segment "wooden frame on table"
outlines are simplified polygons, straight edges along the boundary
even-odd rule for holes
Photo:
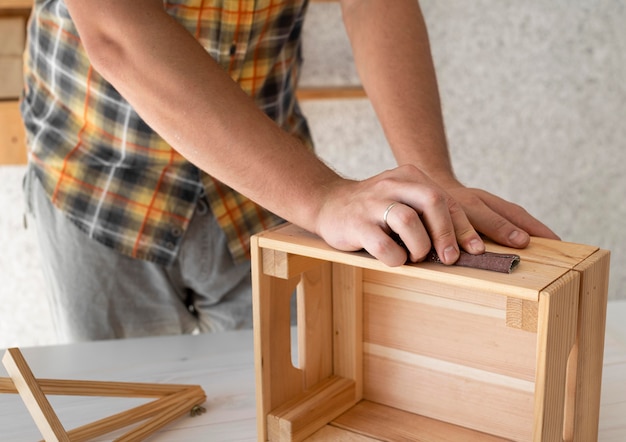
[[[186,414],[191,412],[192,416],[204,412],[204,408],[200,406],[206,399],[205,391],[197,385],[162,384],[67,380],[36,379],[18,348],[11,348],[6,351],[2,361],[10,377],[0,379],[0,393],[18,393],[22,399],[44,439],[48,441],[69,442],[87,441],[130,426],[136,425],[114,440],[127,442],[143,440],[164,426]],[[68,431],[64,427],[48,400],[46,395],[66,395],[122,397],[157,398],[150,402]]]

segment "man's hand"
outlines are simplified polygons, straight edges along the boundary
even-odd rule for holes
[[[408,260],[415,262],[423,260],[433,246],[444,264],[453,264],[459,257],[459,247],[472,254],[480,254],[486,249],[478,232],[503,245],[518,248],[527,247],[531,235],[559,239],[556,234],[521,207],[482,190],[464,187],[456,180],[445,190],[414,166],[401,166],[360,182],[340,179],[335,185],[329,186],[329,193],[318,217],[317,233],[332,246],[341,250],[352,251],[363,249],[386,264],[392,266],[402,265]],[[399,238],[406,247],[400,246],[394,237]],[[386,223],[384,217],[387,211]]]
[[[498,243],[508,246],[518,248],[526,247],[530,240],[530,236],[535,236],[556,239],[560,239],[553,231],[528,213],[525,209],[483,190],[464,187],[460,185],[445,189],[458,203],[463,209],[475,229]]]
[[[433,245],[444,263],[452,264],[459,258],[459,246],[471,253],[482,253],[485,245],[470,223],[461,206],[443,190],[418,169],[412,166],[401,166],[360,182],[341,180],[329,189],[328,197],[318,216],[317,233],[334,248],[350,251],[364,249],[387,265],[395,266],[404,264],[408,259],[413,262],[423,260]],[[392,232],[396,234],[406,247],[402,247],[391,236]],[[383,216],[388,208],[386,223]]]

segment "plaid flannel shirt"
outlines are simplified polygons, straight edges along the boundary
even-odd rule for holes
[[[29,160],[55,206],[64,211],[75,224],[92,238],[127,255],[167,265],[175,260],[183,235],[200,197],[205,193],[214,215],[227,235],[232,256],[239,261],[249,256],[249,236],[283,221],[222,183],[205,174],[182,157],[146,124],[123,97],[92,68],[63,0],[36,0],[30,20],[25,58],[25,87],[21,106],[29,147]],[[301,114],[294,95],[300,63],[300,34],[308,0],[164,0],[164,9],[187,29],[267,115],[285,130],[300,138],[310,149],[312,144],[306,121]]]

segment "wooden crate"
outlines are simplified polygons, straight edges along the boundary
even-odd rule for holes
[[[596,247],[534,238],[527,249],[517,251],[522,263],[510,274],[423,262],[390,269],[364,252],[350,253],[334,250],[317,237],[289,224],[253,237],[252,248],[258,440],[327,440],[570,441],[590,442],[597,439],[609,262],[609,253]],[[290,300],[297,287],[297,363],[292,364],[291,317]],[[490,244],[488,251],[511,252],[508,248]]]

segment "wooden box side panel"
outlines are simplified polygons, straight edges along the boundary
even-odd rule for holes
[[[388,286],[380,273],[368,271],[364,275],[364,342],[370,344],[394,349],[519,379],[534,382],[537,334],[506,326],[507,303],[505,295],[484,294],[444,284],[412,279],[401,285],[401,281],[395,279],[392,286]],[[454,297],[448,297],[451,292]]]
[[[385,285],[381,276],[366,271],[364,281],[364,399],[424,416],[514,440],[528,440],[532,439],[537,343],[537,334],[506,326],[506,297],[469,291],[443,284],[435,288],[430,281],[425,291],[420,290],[420,280],[412,280],[412,287],[398,287],[398,280],[394,281],[393,286]],[[455,298],[435,295],[455,291]]]
[[[362,269],[258,247],[258,237],[253,237],[251,242],[252,260],[255,354],[255,371],[257,390],[257,427],[259,440],[302,440],[354,405],[362,398]],[[296,367],[292,362],[291,323],[291,298],[297,286],[297,319],[298,359]]]
[[[301,278],[282,279],[264,274],[263,255],[262,251],[258,246],[258,239],[254,236],[251,240],[251,254],[253,306],[255,374],[256,388],[257,430],[258,440],[267,440],[267,424],[266,417],[271,410],[291,399],[303,390],[303,373],[292,365],[291,356],[291,333],[290,328],[291,318],[290,299]]]
[[[512,440],[525,441],[531,440],[533,427],[533,394],[532,383],[509,383],[510,379],[494,378],[483,372],[471,371],[465,367],[440,364],[421,364],[402,356],[393,358],[388,355],[380,356],[366,352],[364,364],[364,395],[365,399],[415,414],[450,423]]]

